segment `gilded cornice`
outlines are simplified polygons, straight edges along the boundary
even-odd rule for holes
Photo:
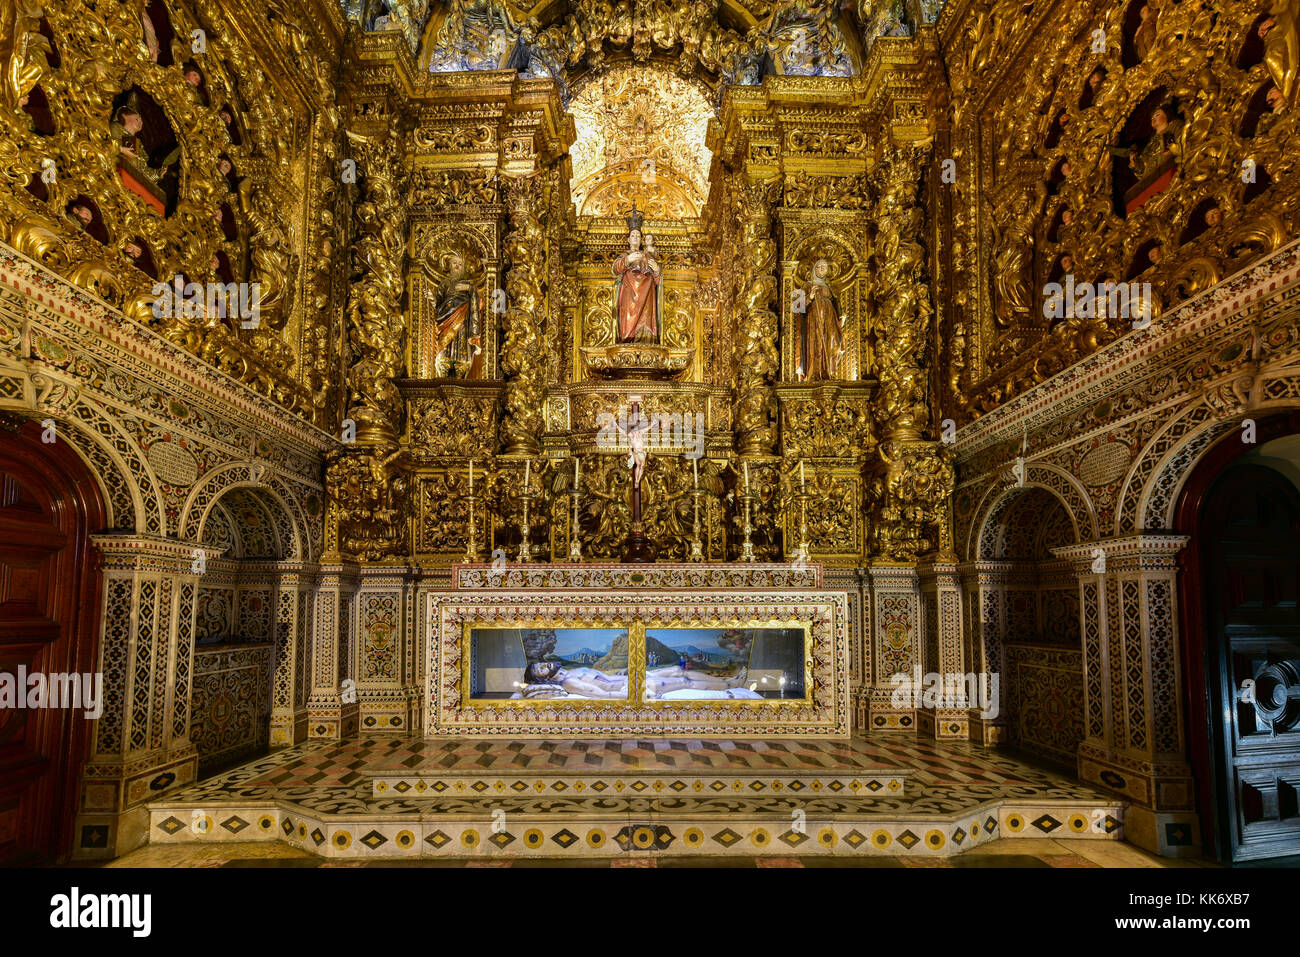
[[[338,445],[337,439],[295,416],[243,384],[200,361],[175,344],[129,318],[103,300],[61,278],[6,245],[0,244],[0,288],[13,290],[25,299],[40,324],[67,336],[90,355],[127,370],[144,381],[158,384],[171,396],[265,435],[278,435],[290,441],[299,454],[321,453]]]
[[[1168,374],[1170,369],[1193,353],[1210,353],[1223,339],[1240,337],[1263,301],[1277,300],[1300,283],[1300,242],[1293,243],[1184,303],[1145,329],[1131,331],[1047,380],[1023,392],[972,423],[958,429],[955,448],[963,461],[1000,442],[1018,442],[1022,435],[1079,412],[1100,399],[1143,380]]]

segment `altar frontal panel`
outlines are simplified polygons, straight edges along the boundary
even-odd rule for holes
[[[428,736],[595,737],[633,734],[643,737],[849,737],[847,596],[837,593],[792,591],[767,593],[647,594],[643,591],[588,594],[503,591],[472,596],[429,595],[425,726]]]

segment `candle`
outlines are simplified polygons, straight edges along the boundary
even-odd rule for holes
[[[801,458],[799,465],[800,469],[801,492],[804,488],[805,484],[805,479],[804,462]]]
[[[526,460],[525,467],[524,486],[526,490],[530,483],[530,470],[531,462]]]
[[[692,459],[693,471],[693,477],[694,487],[698,489],[698,459]]]
[[[474,461],[472,458],[469,463],[469,492],[472,496],[474,485]]]
[[[574,463],[574,476],[573,483],[575,490],[578,488],[580,471],[580,458],[575,456]]]
[[[744,477],[745,493],[749,494],[749,477],[748,462],[743,463]]]

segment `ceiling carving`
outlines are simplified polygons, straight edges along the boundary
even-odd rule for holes
[[[705,145],[706,126],[714,111],[697,85],[666,69],[630,63],[616,65],[582,85],[569,104],[577,135],[570,153],[572,164],[571,194],[580,215],[614,215],[635,199],[639,208],[654,218],[697,217],[707,197],[711,153]]]
[[[729,84],[758,84],[764,75],[845,76],[857,72],[873,38],[880,35],[910,36],[916,22],[934,20],[940,0],[616,0],[542,0],[534,4],[517,0],[342,0],[349,17],[367,30],[398,30],[404,35],[423,68],[437,72],[514,68],[527,76],[554,77],[567,102],[572,84],[614,62],[659,60],[674,64],[680,73],[695,77],[716,93]]]

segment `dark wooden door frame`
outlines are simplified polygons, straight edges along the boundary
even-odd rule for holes
[[[53,607],[61,629],[46,666],[51,672],[94,673],[98,664],[101,584],[100,559],[88,536],[106,529],[107,513],[96,478],[67,441],[42,442],[43,427],[30,420],[19,422],[7,416],[0,418],[0,457],[6,470],[49,510],[52,524],[68,536],[58,560],[60,580]],[[51,768],[38,789],[49,819],[48,833],[34,850],[47,860],[65,860],[72,851],[74,821],[79,801],[80,774],[91,745],[92,723],[79,712],[53,709],[33,713],[40,723],[35,727],[41,753],[51,756]]]
[[[1185,483],[1175,512],[1174,530],[1192,537],[1179,557],[1178,592],[1178,615],[1181,639],[1182,691],[1189,761],[1195,779],[1196,803],[1201,825],[1203,846],[1208,856],[1220,855],[1219,807],[1216,792],[1207,700],[1203,565],[1204,551],[1199,529],[1202,507],[1214,482],[1234,460],[1272,440],[1300,432],[1300,409],[1256,418],[1256,444],[1240,442],[1240,429],[1231,430],[1202,456]]]

